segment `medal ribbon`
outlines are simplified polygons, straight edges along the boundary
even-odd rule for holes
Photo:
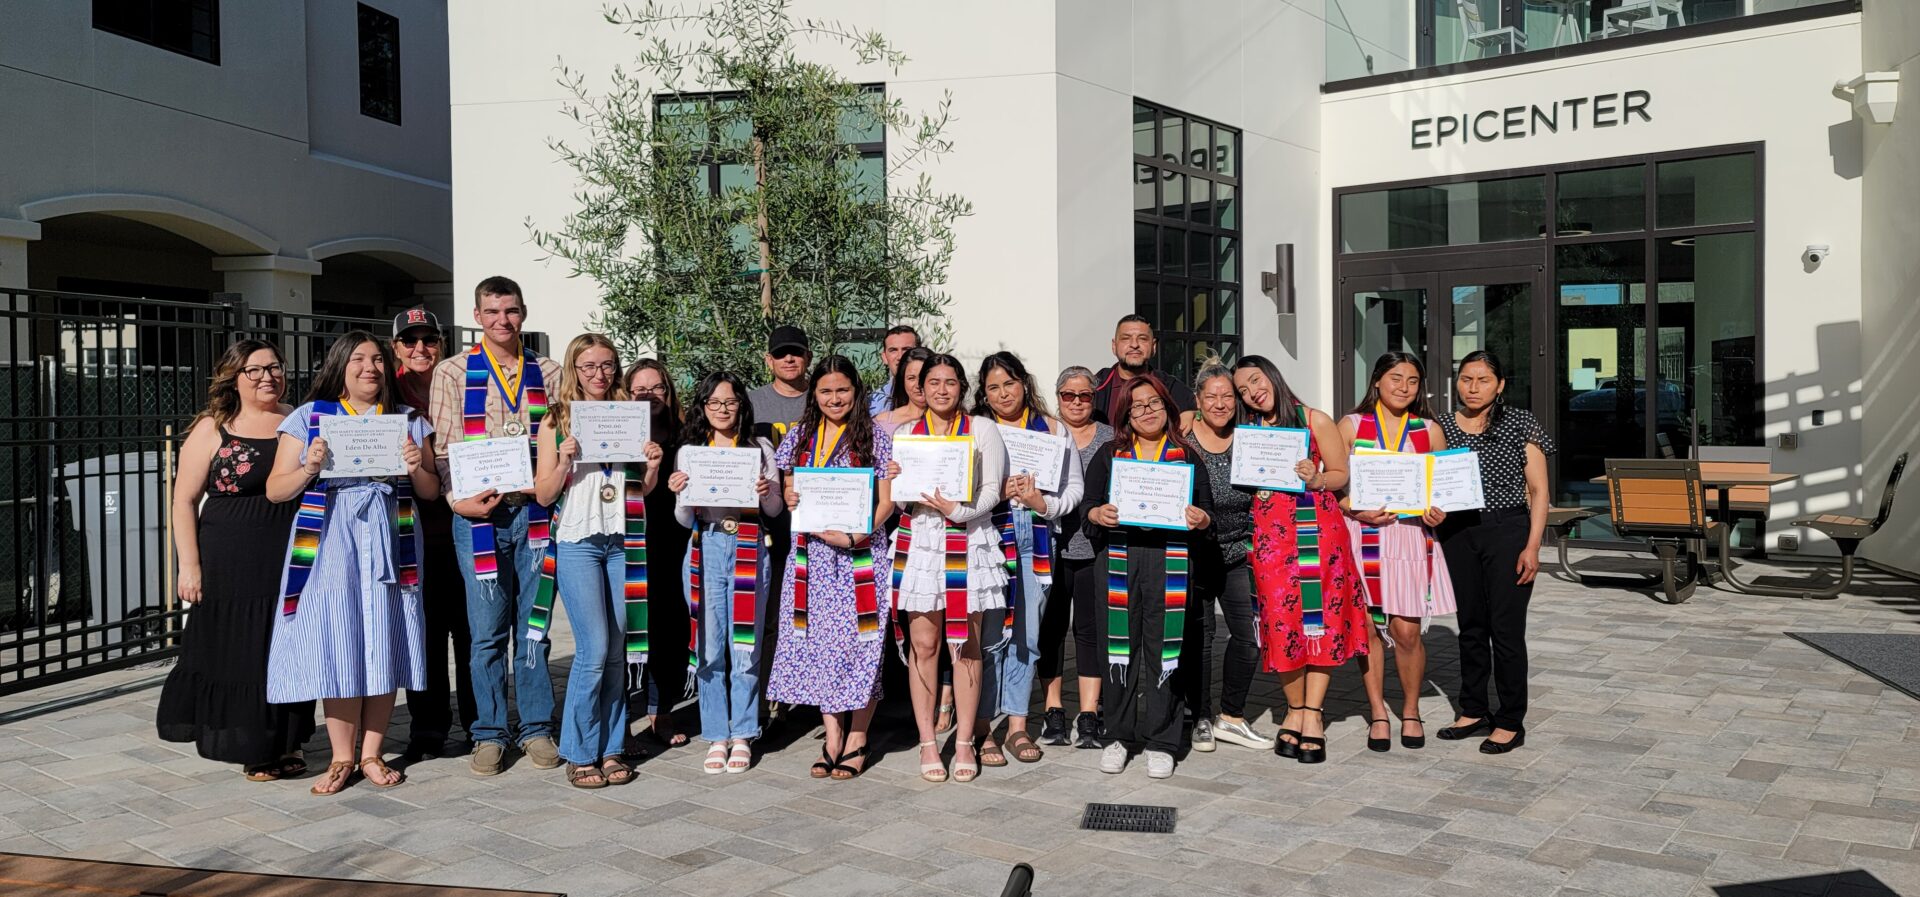
[[[296,515],[281,583],[282,614],[290,619],[296,614],[298,603],[315,565],[329,502],[329,488],[326,480],[316,478],[303,495]],[[415,537],[417,520],[410,476],[400,476],[393,481],[394,515],[391,550],[395,568],[395,584],[404,589],[419,589],[419,549]],[[309,415],[307,440],[309,445],[319,437],[319,422],[322,417],[340,413],[343,403],[315,401]],[[357,413],[347,406],[349,414]]]
[[[1185,540],[1169,535],[1165,540],[1164,604],[1159,680],[1163,682],[1178,668],[1188,594],[1189,552]],[[1130,572],[1127,530],[1116,528],[1109,533],[1107,550],[1108,592],[1106,625],[1108,660],[1111,665],[1123,668],[1130,664],[1132,657],[1128,623],[1130,604]],[[1156,457],[1142,460],[1186,462],[1184,450],[1163,436],[1155,451]],[[1116,451],[1115,458],[1137,458],[1138,442]]]
[[[490,378],[499,376],[489,351],[482,342],[467,353],[463,397],[463,441],[475,441],[489,438],[486,417]],[[523,398],[532,442],[537,442],[540,423],[547,411],[543,374],[536,355],[523,349],[520,372],[513,378],[513,389],[510,395],[503,380],[501,387],[502,397],[512,415],[520,414]],[[487,521],[472,521],[471,526],[472,551],[476,580],[497,579],[496,535],[493,525]],[[528,524],[528,548],[535,550],[544,549],[550,542],[550,517],[547,509],[536,502],[527,506]]]

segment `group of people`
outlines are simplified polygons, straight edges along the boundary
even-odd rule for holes
[[[502,772],[510,750],[586,789],[630,782],[628,692],[639,684],[661,741],[684,744],[670,713],[691,675],[709,774],[747,772],[769,707],[817,707],[826,730],[812,776],[847,780],[863,773],[889,644],[905,666],[923,779],[970,782],[986,767],[1041,760],[1044,745],[1099,749],[1101,770],[1120,774],[1138,751],[1151,778],[1169,777],[1183,747],[1210,752],[1221,741],[1312,764],[1326,760],[1325,699],[1334,671],[1357,658],[1368,699],[1368,748],[1389,751],[1396,719],[1385,694],[1388,645],[1401,688],[1397,737],[1404,748],[1423,748],[1424,633],[1432,617],[1458,613],[1461,714],[1436,734],[1500,754],[1523,745],[1526,696],[1525,616],[1546,519],[1546,434],[1526,411],[1505,406],[1502,361],[1477,351],[1460,363],[1452,411],[1430,411],[1421,359],[1391,352],[1375,362],[1364,401],[1340,419],[1304,404],[1265,357],[1207,365],[1186,385],[1154,371],[1151,326],[1132,314],[1116,325],[1113,366],[1062,370],[1048,398],[1019,357],[1002,350],[973,366],[922,345],[911,326],[890,328],[881,347],[888,380],[871,389],[846,356],[815,358],[799,328],[774,327],[766,353],[770,382],[752,389],[737,372],[679,373],[693,390],[683,409],[674,373],[652,358],[624,364],[613,341],[591,332],[574,338],[557,364],[522,343],[526,305],[514,281],[492,276],[475,288],[476,346],[443,359],[439,322],[424,308],[401,313],[390,341],[355,331],[336,340],[297,408],[286,403],[287,369],[274,345],[243,339],[227,350],[182,450],[174,502],[181,600],[194,608],[157,711],[159,733],[265,781],[302,775],[316,700],[325,718],[332,759],[310,790],[333,795],[359,778],[384,789],[404,781],[382,750],[399,689],[407,689],[412,753],[441,753],[458,713],[478,776]],[[1481,510],[1411,516],[1352,506],[1345,493],[1353,449],[1433,453],[1453,446],[1478,452],[1486,502]],[[404,476],[324,478],[328,415],[405,414]],[[875,476],[871,526],[864,532],[794,532],[800,468],[870,469]],[[1192,464],[1192,497],[1182,529],[1128,525],[1110,495],[1117,461]],[[528,436],[535,487],[525,491],[448,495],[450,442]],[[587,462],[570,427],[574,402],[648,401],[653,434],[639,462]],[[1231,478],[1235,431],[1245,425],[1309,430],[1300,492],[1247,488]],[[971,436],[971,494],[894,494],[899,436]],[[758,451],[757,507],[707,507],[690,488],[684,453],[706,446]],[[1059,471],[1013,471],[1002,432],[1048,433],[1065,441]],[[1247,706],[1255,675],[1277,672],[1286,698],[1277,731],[1263,733]],[[575,648],[559,713],[546,663],[555,610],[566,616]],[[1078,712],[1069,719],[1062,685],[1069,647],[1078,684]]]

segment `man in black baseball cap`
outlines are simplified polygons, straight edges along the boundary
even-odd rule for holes
[[[808,380],[808,372],[812,357],[806,335],[801,328],[790,325],[780,325],[771,330],[765,360],[772,378],[770,383],[750,391],[749,396],[756,420],[763,425],[772,425],[774,442],[784,435],[786,428],[799,419],[804,409]]]

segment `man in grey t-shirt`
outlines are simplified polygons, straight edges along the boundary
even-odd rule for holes
[[[777,445],[791,425],[798,421],[804,411],[811,355],[804,332],[799,327],[785,325],[772,329],[765,359],[773,381],[748,392],[748,398],[752,406],[755,419],[768,438]]]

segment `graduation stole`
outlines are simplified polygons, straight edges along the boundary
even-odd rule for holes
[[[733,558],[730,639],[733,651],[750,655],[756,643],[755,624],[757,611],[761,532],[757,511],[753,509],[742,509],[733,531],[736,540]],[[690,546],[689,603],[691,624],[688,650],[690,669],[697,667],[700,658],[699,639],[704,594],[702,584],[704,570],[702,536],[705,526],[696,523]],[[740,440],[736,436],[734,442],[736,448]]]
[[[638,476],[626,464],[622,464],[624,494],[618,498],[624,501],[624,558],[625,566],[623,596],[625,647],[628,664],[645,664],[651,647],[648,632],[648,595],[644,463]],[[549,539],[545,544],[541,562],[541,579],[529,615],[526,637],[532,643],[546,640],[556,596],[558,540]],[[600,496],[604,502],[617,500],[609,483],[602,487]],[[554,504],[555,513],[561,509],[565,500],[565,492]],[[567,437],[563,431],[555,431],[556,445]],[[613,465],[601,465],[610,480]]]
[[[1331,492],[1322,490],[1299,494],[1262,490],[1255,493],[1253,504],[1253,532],[1276,534],[1272,541],[1249,539],[1248,553],[1256,562],[1250,565],[1258,607],[1275,610],[1297,596],[1300,603],[1303,635],[1310,641],[1325,634],[1324,597],[1326,581],[1336,572],[1322,560],[1320,542],[1323,526],[1345,526]],[[1295,405],[1301,428],[1310,426],[1304,406]],[[1317,465],[1321,458],[1316,446],[1310,456]],[[1256,627],[1257,634],[1267,627]]]
[[[1184,628],[1184,618],[1188,595],[1189,553],[1185,539],[1169,535],[1165,543],[1165,612],[1163,616],[1160,680],[1164,680],[1178,668]],[[1107,543],[1108,594],[1106,627],[1108,660],[1111,665],[1125,667],[1132,661],[1128,622],[1129,602],[1129,567],[1127,531],[1117,527],[1109,533]],[[1168,436],[1163,436],[1155,457],[1139,457],[1133,443],[1116,450],[1114,458],[1177,462],[1186,462],[1185,451]]]
[[[330,502],[326,480],[316,478],[302,497],[296,518],[281,590],[282,612],[285,617],[293,617],[316,560],[321,533]],[[420,584],[417,548],[414,538],[416,517],[410,476],[403,475],[393,480],[394,510],[392,554],[397,571],[396,583],[403,588],[417,588]],[[322,417],[341,413],[358,414],[343,402],[317,401],[312,404],[307,431],[308,444],[319,437],[319,422]],[[376,406],[373,413],[380,413],[382,409]]]
[[[1376,403],[1375,409],[1358,415],[1354,448],[1427,453],[1432,450],[1426,420],[1409,413],[1395,438],[1387,438],[1381,422],[1383,409]],[[1362,525],[1359,549],[1361,575],[1367,590],[1370,616],[1375,626],[1385,626],[1387,621],[1383,606],[1383,586],[1380,549],[1381,537],[1379,528]]]
[[[1003,502],[993,513],[993,522],[999,532],[1010,580],[1007,596],[1008,606],[1003,629],[1013,630],[1019,604],[1028,597],[1023,594],[1024,578],[1021,574],[1017,543],[1016,512],[1024,512],[1031,519],[1032,547],[1030,562],[1031,572],[1042,585],[1050,584],[1052,573],[1052,553],[1050,525],[1046,517],[1035,509],[1014,509],[1010,502]],[[1044,417],[1034,416],[1029,408],[1022,414],[1021,427],[1028,430],[1051,433]]]
[[[967,536],[964,526],[948,521],[944,528],[944,586],[945,598],[944,633],[945,641],[956,648],[966,642],[969,634],[969,616],[967,562]],[[912,539],[911,513],[902,510],[895,538],[892,580],[892,590],[895,613],[900,615],[900,594]],[[912,427],[912,435],[934,435],[965,436],[971,434],[971,417],[962,411],[946,434],[933,433],[930,412],[924,412]],[[1017,546],[1003,539],[1002,545],[1010,569],[1017,569]],[[907,627],[904,620],[900,620],[895,639],[903,648]],[[1008,626],[1014,617],[1008,612]]]
[[[880,634],[872,539],[871,535],[855,542],[850,554],[853,573],[857,640],[863,642],[879,640]],[[843,445],[845,426],[829,440],[826,432],[828,425],[823,419],[817,426],[812,438],[799,440],[794,467],[810,467],[820,463],[831,465],[835,456],[844,453],[850,465],[857,453],[851,448]],[[807,546],[811,535],[794,532],[791,557],[795,572],[793,615],[793,635],[804,639],[808,632],[808,604],[809,600]]]
[[[491,382],[497,383],[511,418],[506,428],[507,436],[520,436],[517,416],[524,406],[529,419],[528,436],[537,440],[540,423],[547,411],[547,398],[538,356],[523,348],[519,371],[509,377],[481,342],[467,352],[463,401],[463,440],[470,441],[487,439],[486,406]],[[473,521],[471,529],[475,575],[478,580],[491,580],[497,577],[496,534],[490,521]],[[543,549],[550,542],[550,520],[548,510],[535,502],[527,507],[529,548]]]

